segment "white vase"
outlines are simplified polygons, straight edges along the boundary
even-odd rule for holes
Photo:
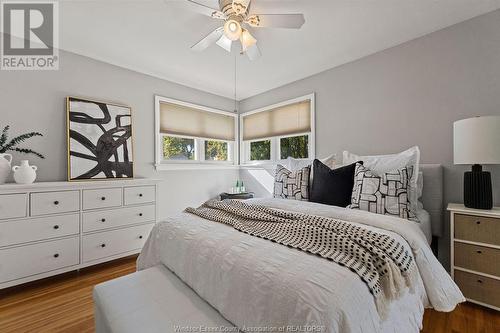
[[[11,169],[14,171],[14,179],[16,183],[21,184],[30,184],[34,182],[36,178],[36,173],[37,167],[32,165],[32,166],[29,165],[28,160],[22,160],[20,166],[15,166]]]
[[[10,154],[0,154],[0,184],[4,184],[6,180],[10,173],[11,167],[12,155]]]

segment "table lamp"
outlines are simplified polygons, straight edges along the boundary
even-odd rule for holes
[[[472,165],[472,171],[465,172],[464,177],[464,205],[469,208],[482,209],[493,209],[491,173],[482,170],[482,165],[489,164],[500,164],[500,116],[484,116],[465,119],[454,122],[454,164],[461,164]]]

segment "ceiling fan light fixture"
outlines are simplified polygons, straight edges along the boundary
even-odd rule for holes
[[[240,37],[242,33],[242,29],[240,23],[237,21],[232,19],[228,19],[224,25],[224,32],[227,38],[228,38],[233,41],[238,40]]]
[[[242,52],[246,52],[248,48],[256,44],[258,42],[257,41],[250,33],[247,29],[243,29],[242,32],[240,39],[240,40],[242,47]]]

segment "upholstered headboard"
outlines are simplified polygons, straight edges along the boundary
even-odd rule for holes
[[[434,236],[441,237],[443,232],[443,167],[438,164],[421,164],[420,169],[423,173],[423,178],[424,182],[423,185],[422,200],[425,210],[429,213],[431,217],[432,235]]]

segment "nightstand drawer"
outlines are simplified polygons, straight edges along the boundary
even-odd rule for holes
[[[456,214],[454,216],[454,237],[457,239],[472,241],[496,245],[500,245],[500,223],[500,219],[496,218],[484,217],[470,215]]]
[[[500,250],[486,247],[473,245],[457,242],[454,243],[454,265],[463,268],[500,277]]]
[[[455,281],[465,296],[467,298],[484,303],[489,304],[496,307],[500,307],[500,280],[484,277],[483,276],[465,272],[459,270],[455,270],[454,275]]]

